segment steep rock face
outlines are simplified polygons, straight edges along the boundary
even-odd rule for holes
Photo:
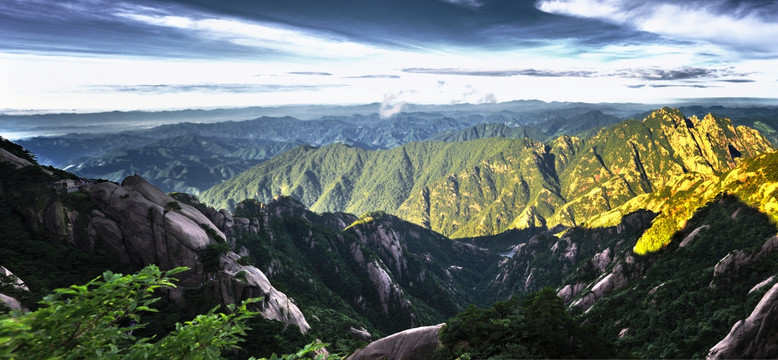
[[[570,297],[567,301],[583,310],[582,320],[602,327],[604,334],[620,348],[642,358],[703,358],[717,342],[725,337],[733,324],[753,310],[765,290],[773,286],[777,254],[776,226],[768,216],[744,202],[740,196],[722,194],[703,206],[695,209],[695,213],[678,232],[670,235],[672,240],[661,251],[644,255],[635,255],[632,251],[630,242],[612,248],[614,256],[606,271],[593,278],[587,274],[597,274],[596,267],[579,266],[576,274],[568,278],[560,292],[565,295],[574,293],[575,286],[583,282],[585,286],[579,295]],[[773,316],[761,333],[743,321],[733,328],[732,335],[719,346],[728,350],[717,350],[715,357],[775,357],[767,352],[767,347],[775,342],[774,324],[776,320]],[[767,310],[764,304],[757,308]]]
[[[583,305],[587,308],[611,291],[625,285],[628,276],[625,274],[632,270],[631,259],[631,245],[640,233],[650,226],[655,214],[643,211],[627,215],[618,226],[590,229],[577,227],[569,229],[557,228],[537,234],[524,243],[514,247],[515,253],[511,258],[504,258],[498,265],[497,276],[488,283],[489,292],[496,292],[498,297],[507,296],[511,294],[537,291],[546,286],[559,287],[558,295],[569,303],[575,301],[577,306]]]
[[[364,348],[358,350],[348,357],[347,360],[376,360],[385,359],[408,360],[425,360],[431,358],[434,351],[439,345],[438,334],[444,324],[438,324],[438,325],[409,329],[372,342]]]
[[[751,313],[749,317],[736,323],[724,339],[710,349],[707,358],[712,359],[747,358],[775,358],[778,354],[778,308],[778,284],[775,284],[762,298]]]
[[[430,295],[439,297],[443,294],[456,298],[455,294],[464,290],[462,277],[470,277],[474,268],[487,269],[491,262],[497,260],[497,256],[481,248],[449,239],[439,234],[406,222],[394,216],[383,213],[375,213],[367,216],[369,222],[362,219],[346,230],[346,234],[353,234],[358,243],[351,246],[351,250],[355,260],[370,274],[370,279],[378,289],[382,289],[382,306],[386,309],[385,299],[396,298],[403,308],[409,304],[408,299],[416,297],[432,304],[437,303],[440,307],[442,299],[434,300],[427,299]],[[365,251],[376,253],[381,266],[364,255]],[[467,304],[459,298],[456,307],[461,308]]]
[[[449,239],[430,230],[381,212],[368,213],[360,218],[344,213],[313,213],[291,197],[276,197],[266,204],[251,200],[236,204],[232,227],[220,228],[245,256],[266,274],[274,284],[285,287],[298,300],[303,311],[319,311],[326,306],[338,311],[339,317],[331,317],[340,324],[346,320],[351,327],[368,329],[372,334],[390,333],[416,326],[438,323],[455,314],[474,300],[472,288],[480,277],[499,257],[495,254],[472,245]],[[333,326],[325,316],[317,315],[313,328]],[[200,210],[219,223],[220,212],[204,209]],[[347,328],[343,328],[342,336],[353,337]]]
[[[261,271],[251,266],[242,266],[237,263],[238,256],[231,251],[220,255],[217,269],[206,269],[201,259],[208,246],[226,241],[226,235],[204,215],[193,206],[177,201],[138,176],[125,178],[121,186],[108,182],[96,184],[87,189],[94,208],[88,214],[80,214],[75,210],[67,210],[57,200],[46,209],[45,227],[74,246],[89,251],[113,256],[125,263],[139,267],[153,263],[165,269],[183,266],[191,269],[176,276],[180,279],[179,287],[169,291],[169,297],[181,306],[187,306],[188,300],[184,295],[185,289],[203,289],[207,301],[212,303],[233,304],[252,297],[265,297],[257,310],[268,318],[296,325],[304,332],[310,329],[306,319],[294,303],[284,294],[276,290]],[[223,225],[231,223],[231,218],[219,212]]]

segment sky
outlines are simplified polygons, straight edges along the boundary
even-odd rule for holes
[[[199,0],[0,0],[0,111],[69,111],[140,110],[314,104],[378,104],[382,115],[391,116],[408,103],[427,104],[489,103],[525,99],[552,101],[664,103],[679,99],[730,97],[778,98],[778,1],[688,0],[684,1],[600,0]]]

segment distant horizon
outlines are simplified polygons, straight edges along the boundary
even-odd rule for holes
[[[195,111],[234,110],[258,108],[262,109],[275,109],[313,107],[323,107],[342,108],[375,106],[376,110],[371,113],[380,113],[381,102],[372,102],[370,103],[331,103],[293,104],[230,106],[176,107],[158,108],[120,108],[68,109],[30,109],[0,108],[0,115],[16,116],[35,115],[95,114],[117,112],[127,113],[136,112],[144,112],[155,113],[162,112]],[[630,104],[641,105],[651,105],[668,106],[693,104],[703,106],[748,107],[757,106],[778,106],[778,97],[722,97],[720,98],[688,98],[670,99],[666,101],[646,102],[633,101],[629,102],[620,102],[604,101],[600,102],[544,100],[534,99],[519,99],[490,103],[403,103],[403,113],[409,107],[445,107],[490,105],[495,106],[519,102],[540,102],[548,104],[560,103],[569,104],[583,104],[592,105],[607,104],[626,105]]]
[[[626,103],[604,102],[597,103],[556,101],[548,102],[534,99],[480,104],[403,104],[391,110],[389,116],[385,116],[387,110],[382,103],[373,103],[350,105],[331,104],[200,108],[127,110],[112,110],[81,112],[66,111],[38,112],[27,110],[16,113],[0,110],[0,136],[10,140],[22,140],[40,136],[47,137],[75,134],[105,134],[148,129],[158,126],[182,123],[212,123],[228,121],[245,121],[263,117],[290,117],[302,120],[312,120],[334,116],[374,116],[389,120],[401,114],[428,113],[478,113],[485,114],[509,111],[517,114],[550,111],[562,111],[582,107],[600,111],[623,118],[642,112],[667,107],[684,107],[689,106],[739,108],[778,107],[778,98],[704,98],[700,99],[678,99],[672,102],[660,103]]]

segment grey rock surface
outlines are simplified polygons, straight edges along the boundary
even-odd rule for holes
[[[431,358],[434,351],[440,344],[438,340],[438,334],[444,324],[438,324],[438,325],[414,328],[397,333],[375,341],[363,348],[358,350],[349,356],[346,360],[377,360],[382,359],[405,360],[425,360]]]

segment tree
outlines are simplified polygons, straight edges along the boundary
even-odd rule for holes
[[[55,290],[53,294],[45,297],[38,310],[27,313],[16,312],[0,317],[0,358],[21,359],[125,359],[220,359],[223,351],[237,348],[248,328],[245,322],[258,313],[247,310],[247,305],[257,300],[248,300],[239,306],[229,305],[226,313],[217,312],[218,307],[183,324],[177,323],[174,331],[158,341],[152,343],[152,338],[136,338],[132,332],[143,327],[140,316],[141,312],[155,312],[150,306],[160,298],[153,298],[156,289],[175,287],[172,276],[187,269],[178,268],[163,272],[154,265],[150,265],[134,275],[115,274],[109,271],[84,285]],[[321,348],[325,344],[311,344],[296,354],[284,355],[283,359],[294,359]]]

